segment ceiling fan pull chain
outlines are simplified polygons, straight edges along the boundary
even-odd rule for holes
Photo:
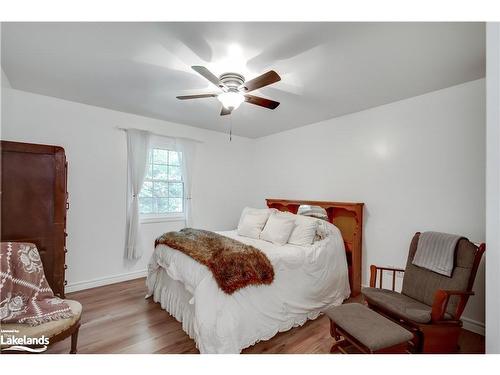
[[[229,138],[230,142],[232,142],[232,123],[233,125],[232,121],[232,117],[231,116],[229,117],[230,123],[230,135],[229,133],[230,137]]]

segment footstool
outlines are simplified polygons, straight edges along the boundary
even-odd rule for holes
[[[335,338],[336,342],[331,349],[331,353],[338,351],[346,354],[345,347],[349,345],[353,345],[362,352],[371,354],[376,353],[408,353],[408,342],[413,338],[413,334],[399,325],[392,321],[368,308],[367,306],[357,303],[350,303],[330,308],[324,312],[330,318],[331,328],[331,335]]]

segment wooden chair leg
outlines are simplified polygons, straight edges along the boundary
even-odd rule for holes
[[[423,344],[422,342],[421,352],[425,354],[447,354],[456,353],[458,350],[458,344],[461,331],[461,327],[458,325],[454,326],[422,325],[420,327],[422,334]]]
[[[337,330],[336,324],[330,318],[330,333],[331,335],[335,340],[330,350],[330,353],[335,353],[339,351],[345,354],[347,354],[347,353],[343,347],[349,344],[345,339],[345,338],[340,335]]]
[[[344,354],[348,354],[345,348],[345,347],[349,346],[349,342],[344,338],[342,337],[333,343],[333,344],[330,350],[330,353],[333,353],[340,352]]]
[[[341,340],[340,339],[340,336],[337,331],[335,322],[330,319],[330,333],[333,338],[337,341]]]
[[[70,354],[76,354],[77,352],[77,347],[78,335],[80,326],[78,326],[75,331],[71,336],[71,347]]]

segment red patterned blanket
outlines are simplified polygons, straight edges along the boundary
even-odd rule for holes
[[[0,323],[24,323],[34,326],[53,320],[68,318],[73,315],[70,308],[62,299],[55,297],[45,277],[40,256],[35,245],[28,243],[2,242],[0,256]]]

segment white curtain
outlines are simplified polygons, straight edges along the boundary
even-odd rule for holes
[[[182,176],[184,188],[184,203],[183,201],[185,220],[185,227],[192,227],[192,185],[194,161],[195,157],[196,149],[196,143],[192,141],[186,139],[182,139],[176,138],[176,150],[182,153]]]
[[[138,194],[140,193],[144,180],[150,147],[150,133],[146,131],[134,129],[127,129],[127,148],[128,170],[129,184],[127,204],[128,202],[128,214],[127,221],[128,225],[126,249],[126,259],[139,259],[142,255],[142,250],[140,247],[138,238],[139,228],[139,211]]]

